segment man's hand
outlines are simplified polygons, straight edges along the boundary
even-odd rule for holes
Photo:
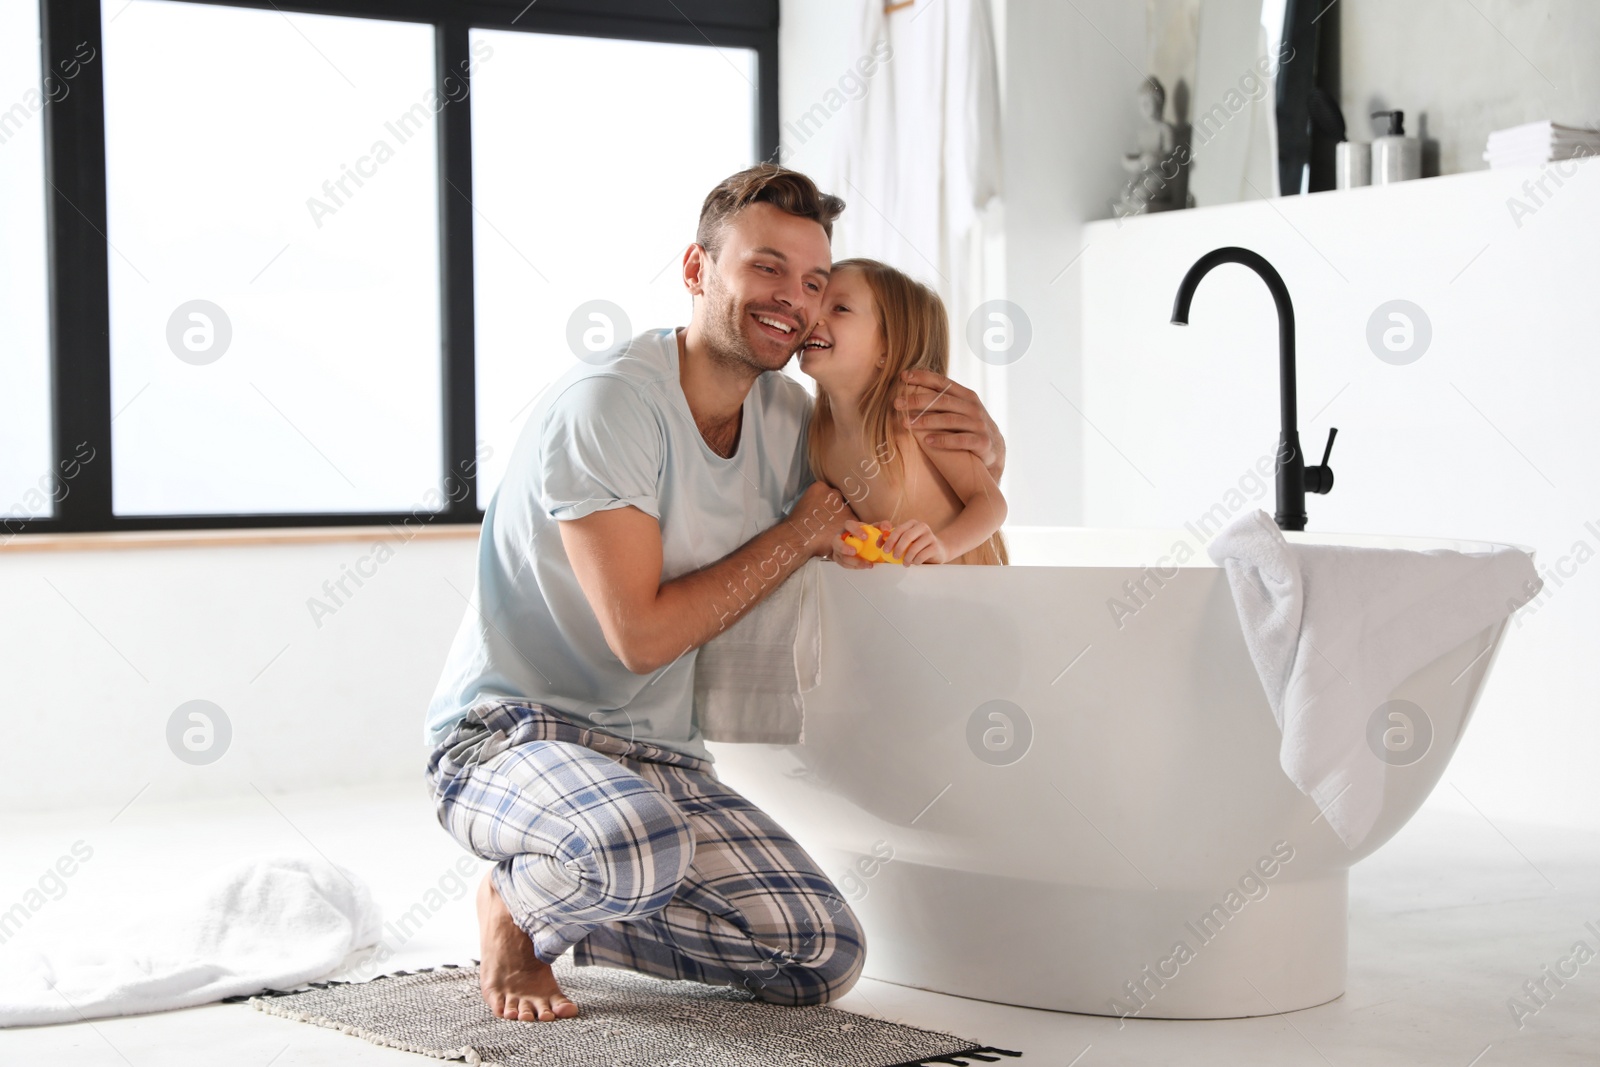
[[[825,557],[849,569],[869,569],[873,564],[860,558],[853,547],[843,541],[841,535],[847,531],[864,538],[857,516],[839,492],[819,479],[808,486],[786,519],[799,532],[807,537],[806,546],[811,555]]]
[[[999,481],[1004,468],[1005,441],[976,393],[929,369],[903,371],[900,393],[895,402],[903,426],[913,432],[924,449],[941,449],[972,452],[978,457],[995,481]]]
[[[869,569],[876,564],[861,558],[854,546],[844,542],[841,536],[836,540],[831,559],[847,569]],[[840,533],[848,533],[865,543],[869,540],[869,536],[860,521],[852,521],[845,524]]]

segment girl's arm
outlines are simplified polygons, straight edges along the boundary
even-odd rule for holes
[[[901,556],[908,565],[921,562],[942,563],[957,558],[985,543],[1002,526],[1007,514],[1007,505],[997,483],[978,457],[972,452],[941,449],[928,449],[923,452],[964,504],[963,512],[937,533],[919,521],[902,524],[892,529],[884,544],[893,555]]]

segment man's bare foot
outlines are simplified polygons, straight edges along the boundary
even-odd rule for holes
[[[495,1016],[509,1020],[544,1021],[577,1016],[579,1007],[562,993],[550,966],[536,956],[530,939],[515,923],[487,872],[477,894],[481,946],[480,987],[486,1004]]]

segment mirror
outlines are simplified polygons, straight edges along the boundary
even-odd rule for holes
[[[1196,82],[1191,121],[1191,166],[1189,188],[1197,207],[1279,195],[1273,75],[1280,46],[1283,0],[1202,0],[1196,42]]]
[[[1194,207],[1302,193],[1332,187],[1333,145],[1344,135],[1337,105],[1337,64],[1321,60],[1337,49],[1337,14],[1315,0],[1189,0],[1193,13],[1181,13],[1173,6],[1183,0],[1147,0],[1152,63],[1164,58],[1171,71],[1175,37],[1187,35],[1192,58],[1194,90],[1180,119],[1187,125],[1190,161],[1187,187]]]

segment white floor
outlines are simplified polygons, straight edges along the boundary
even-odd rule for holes
[[[1328,1005],[1280,1016],[1217,1022],[1128,1021],[1012,1008],[864,980],[837,1006],[861,1013],[947,1031],[1026,1054],[1023,1067],[1112,1064],[1236,1064],[1485,1067],[1600,1063],[1600,960],[1589,962],[1519,1028],[1506,1003],[1582,940],[1600,949],[1586,922],[1600,926],[1600,835],[1528,825],[1490,824],[1482,818],[1425,810],[1393,841],[1352,873],[1349,987],[1344,996]],[[418,787],[294,794],[177,805],[135,800],[129,807],[0,819],[0,889],[8,902],[79,838],[94,848],[93,857],[69,880],[66,895],[47,904],[53,921],[118,922],[118,891],[132,884],[183,884],[203,865],[270,852],[320,853],[366,878],[391,918],[410,908],[447,875],[461,853],[437,826],[419,782]],[[135,1067],[226,1063],[240,1067],[365,1064],[414,1065],[429,1061],[330,1031],[263,1015],[243,1005],[215,1005],[183,1012],[0,1032],[0,1064]],[[392,969],[471,960],[476,950],[470,894],[450,902],[403,944],[391,932]]]

